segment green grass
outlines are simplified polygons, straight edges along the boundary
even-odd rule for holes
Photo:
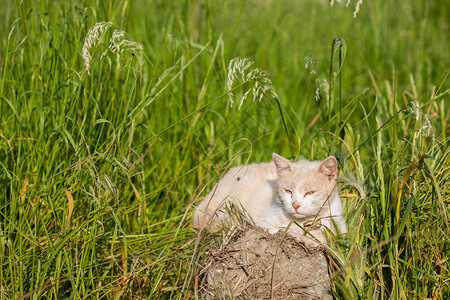
[[[196,297],[198,260],[213,242],[207,235],[200,242],[188,223],[193,204],[210,189],[228,164],[269,161],[273,151],[291,158],[323,159],[327,155],[336,155],[340,162],[349,232],[333,249],[334,291],[338,298],[383,299],[444,299],[450,297],[450,258],[449,111],[449,6],[445,0],[383,1],[364,1],[356,18],[352,17],[355,1],[348,8],[336,3],[331,9],[320,1],[223,0],[219,1],[1,1],[0,6],[0,209],[0,299],[31,298],[135,298],[158,299]],[[235,57],[249,57],[255,66],[269,72],[278,99],[267,94],[260,103],[247,99],[240,110],[230,106],[227,90],[228,62]],[[143,53],[122,52],[119,65],[113,52],[100,60],[113,30],[126,30],[127,38],[143,45]],[[87,32],[94,24],[107,20],[114,24],[90,52],[93,56],[89,75],[84,68],[82,50]],[[236,103],[254,80],[233,86]],[[308,54],[318,61],[315,75],[304,64]],[[313,99],[320,86],[320,100]]]

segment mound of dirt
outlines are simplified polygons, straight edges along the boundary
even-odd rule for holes
[[[323,250],[319,248],[309,248],[288,235],[283,238],[283,233],[270,234],[257,227],[248,227],[232,229],[219,248],[210,250],[206,259],[205,277],[202,286],[203,297],[207,299],[271,299],[333,299],[330,292],[330,287],[327,261]]]

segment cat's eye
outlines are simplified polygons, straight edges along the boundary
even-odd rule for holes
[[[304,196],[308,196],[313,194],[317,191],[310,191],[306,192]]]
[[[291,190],[285,189],[285,192],[291,196],[291,198],[293,194]]]

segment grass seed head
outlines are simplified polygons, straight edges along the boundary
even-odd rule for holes
[[[234,58],[229,62],[227,84],[228,91],[232,90],[236,83],[240,84],[249,82],[253,82],[253,86],[245,91],[242,96],[240,102],[238,109],[240,109],[244,102],[248,97],[251,91],[253,98],[253,102],[256,100],[261,101],[264,95],[269,95],[273,97],[278,97],[272,86],[272,82],[269,77],[268,73],[264,70],[257,68],[252,68],[254,62],[247,58]],[[230,106],[233,107],[234,103],[234,94],[230,91],[229,94]]]
[[[355,9],[353,13],[353,17],[356,18],[356,16],[358,13],[362,4],[363,0],[358,0],[355,5]],[[331,7],[333,7],[335,2],[335,0],[330,0],[329,2]],[[350,5],[351,1],[352,0],[347,0],[346,4],[345,5],[347,8]],[[336,0],[337,3],[342,3],[342,0]]]
[[[110,38],[108,47],[102,54],[100,58],[101,59],[105,58],[109,50],[114,53],[115,53],[118,66],[120,66],[120,62],[121,54],[126,51],[130,52],[136,55],[141,54],[143,50],[143,46],[136,42],[126,39],[125,40],[126,32],[118,30],[115,30]],[[90,28],[86,36],[82,51],[82,55],[87,73],[90,74],[89,70],[91,65],[92,57],[89,50],[97,45],[103,33],[112,26],[113,26],[113,22],[101,22],[96,24]]]
[[[134,54],[141,54],[143,50],[143,46],[136,42],[125,39],[126,32],[118,30],[115,30],[111,36],[109,45],[107,49],[102,53],[101,58],[102,60],[106,56],[108,51],[110,51],[116,54],[117,65],[120,65],[120,53],[123,53],[124,51],[128,51]]]
[[[321,96],[320,95],[320,89],[321,88],[317,87],[315,93],[314,98],[316,101],[320,101]]]
[[[321,83],[320,86],[325,93],[327,101],[328,99],[329,101],[329,84],[327,80],[328,79],[323,78]]]
[[[96,46],[102,33],[106,30],[113,25],[112,22],[99,22],[101,23],[97,23],[92,27],[90,28],[85,38],[85,41],[82,50],[82,56],[85,64],[85,68],[89,75],[90,64],[92,57],[89,51],[93,46]]]
[[[311,69],[310,72],[311,74],[316,75],[317,73],[317,60],[310,54],[304,58],[305,62],[305,68],[307,69]]]
[[[432,129],[432,125],[428,117],[427,116],[420,107],[417,101],[411,101],[409,106],[406,112],[410,112],[414,117],[416,121],[420,123],[420,127],[419,128],[415,133],[415,134],[419,134],[430,135],[431,129]]]
[[[330,6],[332,7],[334,4],[335,0],[330,0]],[[342,3],[342,0],[336,0],[336,2],[341,3]]]
[[[363,0],[358,0],[358,1],[355,6],[355,11],[353,13],[353,17],[356,18],[356,16],[360,9],[360,7],[362,4]]]

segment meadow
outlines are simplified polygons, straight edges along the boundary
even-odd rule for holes
[[[230,166],[271,160],[273,151],[291,159],[305,158],[319,160],[334,154],[339,160],[341,191],[350,232],[331,245],[333,292],[338,299],[450,299],[450,179],[449,138],[450,8],[446,0],[331,1],[267,0],[108,0],[61,0],[0,1],[0,299],[172,299],[199,298],[201,260],[209,248],[220,243],[221,232],[199,236],[189,225],[193,208]]]

